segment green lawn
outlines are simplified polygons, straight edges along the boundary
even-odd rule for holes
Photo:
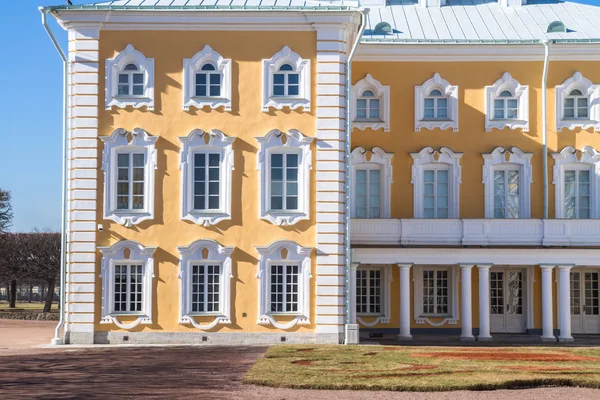
[[[600,388],[600,348],[503,347],[429,347],[337,346],[300,346],[283,345],[271,347],[267,352],[245,375],[243,382],[276,387],[326,389],[352,389],[414,391],[481,390],[488,389],[552,386],[574,386]]]
[[[21,310],[34,311],[42,311],[44,307],[44,302],[34,302],[30,303],[26,302],[16,302],[16,309],[10,309],[11,310],[18,310],[23,311]],[[9,306],[8,301],[0,301],[0,311],[9,310]],[[58,308],[58,303],[54,302],[51,309],[52,311],[56,311]]]

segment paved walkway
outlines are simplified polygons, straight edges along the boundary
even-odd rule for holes
[[[600,390],[561,388],[548,388],[527,390],[474,392],[449,392],[435,393],[297,390],[269,388],[241,384],[243,373],[264,353],[266,347],[224,347],[202,346],[176,347],[132,347],[96,346],[92,348],[71,347],[41,348],[52,336],[55,322],[0,320],[0,399],[50,398],[55,399],[104,399],[108,398],[131,399],[250,399],[323,400],[344,399],[413,400],[561,400],[567,398],[571,400],[600,399]]]

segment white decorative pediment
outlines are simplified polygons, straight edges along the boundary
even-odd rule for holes
[[[456,132],[458,129],[458,86],[454,86],[444,79],[436,72],[434,76],[425,82],[420,86],[415,86],[415,131],[419,132],[422,129],[426,129],[431,130],[435,128],[442,130],[451,129]],[[442,98],[447,100],[447,117],[430,119],[426,118],[425,113],[425,99],[429,97],[436,90],[441,92]]]
[[[390,86],[383,86],[368,73],[365,78],[356,83],[352,88],[351,117],[352,123],[352,127],[361,130],[369,129],[376,130],[383,128],[384,132],[389,132],[390,128]],[[379,100],[379,118],[373,119],[368,118],[364,120],[357,118],[357,101],[366,91],[370,91],[374,93],[374,98]]]
[[[288,46],[284,46],[282,50],[275,54],[269,59],[263,59],[263,85],[262,108],[262,112],[268,112],[270,108],[280,110],[287,108],[294,110],[302,108],[306,111],[310,111],[311,85],[310,60],[301,58],[298,54],[291,50]],[[299,90],[298,95],[290,96],[276,96],[273,90],[273,84],[274,76],[284,64],[289,64],[294,70],[290,71],[299,75]]]
[[[232,267],[231,254],[236,247],[225,247],[216,241],[209,239],[202,239],[194,242],[188,246],[177,247],[180,254],[179,272],[178,276],[181,282],[180,291],[180,313],[179,324],[190,325],[201,330],[210,330],[218,324],[231,324],[231,291]],[[192,268],[194,264],[216,265],[220,266],[218,286],[219,312],[194,312],[192,308]],[[209,324],[200,324],[195,317],[215,317]]]
[[[145,247],[135,241],[127,240],[123,240],[108,247],[97,247],[102,254],[100,279],[102,279],[102,311],[100,324],[114,324],[122,329],[134,329],[138,324],[147,325],[152,325],[152,280],[154,277],[154,261],[152,257],[157,247]],[[142,302],[141,311],[135,312],[119,312],[115,311],[115,265],[142,265]],[[129,323],[121,323],[118,318],[123,316],[129,317],[134,316],[138,317],[133,322]]]
[[[102,153],[102,169],[104,173],[104,212],[103,218],[111,220],[121,225],[129,227],[154,218],[154,191],[155,171],[157,167],[157,159],[155,145],[158,137],[149,135],[144,129],[135,128],[131,133],[120,127],[109,136],[99,137],[104,145]],[[144,208],[134,210],[122,210],[117,208],[117,178],[118,171],[117,158],[118,154],[127,154],[129,153],[139,153],[144,154]]]
[[[232,172],[234,168],[234,157],[232,145],[236,138],[227,136],[221,131],[214,129],[208,132],[196,128],[186,136],[178,138],[182,144],[180,155],[180,167],[182,174],[181,218],[205,226],[215,225],[222,221],[231,219],[232,185]],[[219,208],[200,210],[194,208],[194,156],[201,153],[206,154],[219,154],[220,159],[219,166]]]
[[[292,241],[286,240],[281,240],[270,243],[270,245],[263,247],[255,247],[259,255],[258,269],[256,277],[259,279],[259,302],[258,319],[257,324],[262,325],[272,325],[278,329],[285,330],[290,329],[297,325],[310,325],[310,299],[311,259],[312,248],[307,247],[303,247]],[[270,272],[270,265],[293,264],[299,266],[298,288],[298,311],[294,313],[282,313],[272,314],[270,306],[271,291]],[[281,323],[276,320],[278,315],[287,316],[295,316],[292,320],[285,323]]]
[[[596,131],[600,131],[600,85],[594,84],[589,80],[582,76],[581,72],[575,72],[573,76],[565,81],[562,85],[556,86],[556,128],[559,133],[564,128],[571,130],[576,128],[587,129],[592,128]],[[587,97],[588,109],[588,118],[567,118],[565,115],[565,98],[575,90],[580,91],[583,96]]]
[[[136,109],[145,107],[149,110],[154,110],[154,59],[147,58],[130,44],[114,58],[106,60],[106,69],[105,106],[108,111],[114,106],[120,108],[125,108],[130,106]],[[143,74],[143,93],[139,95],[119,95],[119,74],[127,71],[126,67],[131,64],[135,65],[138,69],[139,73]]]
[[[512,77],[507,71],[502,77],[491,86],[486,86],[485,91],[485,107],[486,111],[485,120],[485,128],[488,133],[493,129],[501,130],[507,127],[512,130],[520,128],[524,132],[529,131],[529,87],[521,84]],[[510,92],[511,96],[507,98],[517,101],[517,113],[516,118],[495,118],[495,100],[505,100],[501,95],[506,92]]]
[[[266,220],[276,225],[293,225],[300,221],[309,219],[310,211],[310,171],[312,167],[312,157],[311,144],[314,138],[305,136],[297,130],[292,129],[287,132],[272,130],[263,137],[255,138],[259,143],[259,151],[257,157],[257,169],[260,173],[259,190],[259,218]],[[298,210],[272,210],[270,203],[270,156],[274,153],[288,154],[292,153],[298,155]]]
[[[223,107],[225,111],[231,111],[232,107],[232,64],[231,59],[225,59],[208,45],[206,45],[203,50],[190,59],[185,59],[183,63],[184,84],[183,87],[183,108],[187,111],[192,107],[199,109],[206,107],[213,109]],[[212,64],[220,75],[221,79],[219,96],[196,96],[196,74],[201,72],[202,67],[207,64]]]

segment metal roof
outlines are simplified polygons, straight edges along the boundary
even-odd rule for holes
[[[420,7],[416,0],[388,0],[388,5],[384,7],[372,7],[368,15],[367,25],[362,40],[369,42],[427,42],[431,43],[448,42],[464,43],[517,42],[528,43],[542,40],[569,41],[600,41],[600,7],[559,0],[528,0],[528,5],[509,7],[501,6],[496,0],[447,0],[447,5],[440,7]],[[196,11],[221,9],[232,10],[280,10],[357,11],[359,2],[355,0],[211,0],[114,0],[94,3],[68,6],[67,5],[48,7],[53,10],[163,10]],[[562,21],[566,27],[566,32],[547,32],[548,25],[555,21]],[[392,34],[375,33],[375,28],[379,22],[387,22],[391,27]]]
[[[180,10],[187,11],[210,9],[236,9],[245,10],[260,9],[287,10],[300,9],[304,10],[308,9],[319,10],[347,10],[356,9],[358,4],[356,0],[343,1],[291,0],[113,0],[86,4],[53,6],[48,8],[54,10],[142,10]]]
[[[383,40],[436,42],[445,41],[468,42],[480,41],[484,42],[503,41],[510,42],[519,41],[523,42],[545,40],[588,40],[600,38],[600,7],[554,0],[529,0],[527,5],[512,7],[501,6],[495,1],[473,0],[447,0],[447,5],[440,7],[422,7],[412,1],[400,0],[391,0],[391,4],[385,7],[371,9],[363,39],[369,41],[378,41]],[[547,33],[547,26],[554,21],[563,21],[568,31]],[[382,21],[391,24],[392,34],[387,35],[375,34],[375,27]]]

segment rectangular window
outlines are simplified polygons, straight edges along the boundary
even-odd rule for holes
[[[584,306],[586,315],[600,315],[599,301],[600,297],[599,288],[599,272],[585,272],[585,302]]]
[[[356,312],[360,314],[381,314],[381,304],[382,288],[381,275],[382,271],[379,269],[362,269],[357,270],[356,285]]]
[[[298,154],[280,154],[271,154],[270,159],[270,209],[276,211],[298,211],[298,195],[299,185],[298,178],[299,158]]]
[[[449,270],[438,270],[432,269],[423,271],[423,315],[447,315],[449,312]]]
[[[194,158],[193,191],[193,198],[194,210],[220,210],[220,153],[195,153]]]
[[[566,170],[564,176],[564,186],[565,218],[569,218],[573,219],[577,218],[582,219],[587,219],[591,218],[590,209],[591,204],[590,171],[588,170]]]
[[[423,179],[424,177],[424,203],[423,201],[424,207],[423,214],[424,218],[449,218],[449,192],[448,181],[449,171],[442,169],[434,169],[432,170],[424,170]]]
[[[192,265],[192,274],[191,307],[193,313],[206,313],[219,312],[220,269],[220,265],[201,264],[199,265]]]
[[[137,312],[142,312],[143,281],[143,269],[142,265],[136,265],[120,264],[115,266],[114,273],[114,312],[118,313]]]
[[[294,313],[298,311],[299,277],[299,265],[270,265],[270,309],[272,313]]]
[[[378,169],[358,169],[357,167],[355,178],[355,218],[381,218],[381,171]]]
[[[144,205],[145,166],[145,155],[142,153],[123,153],[117,155],[117,210],[144,210]]]
[[[519,218],[519,170],[494,170],[494,218]]]

